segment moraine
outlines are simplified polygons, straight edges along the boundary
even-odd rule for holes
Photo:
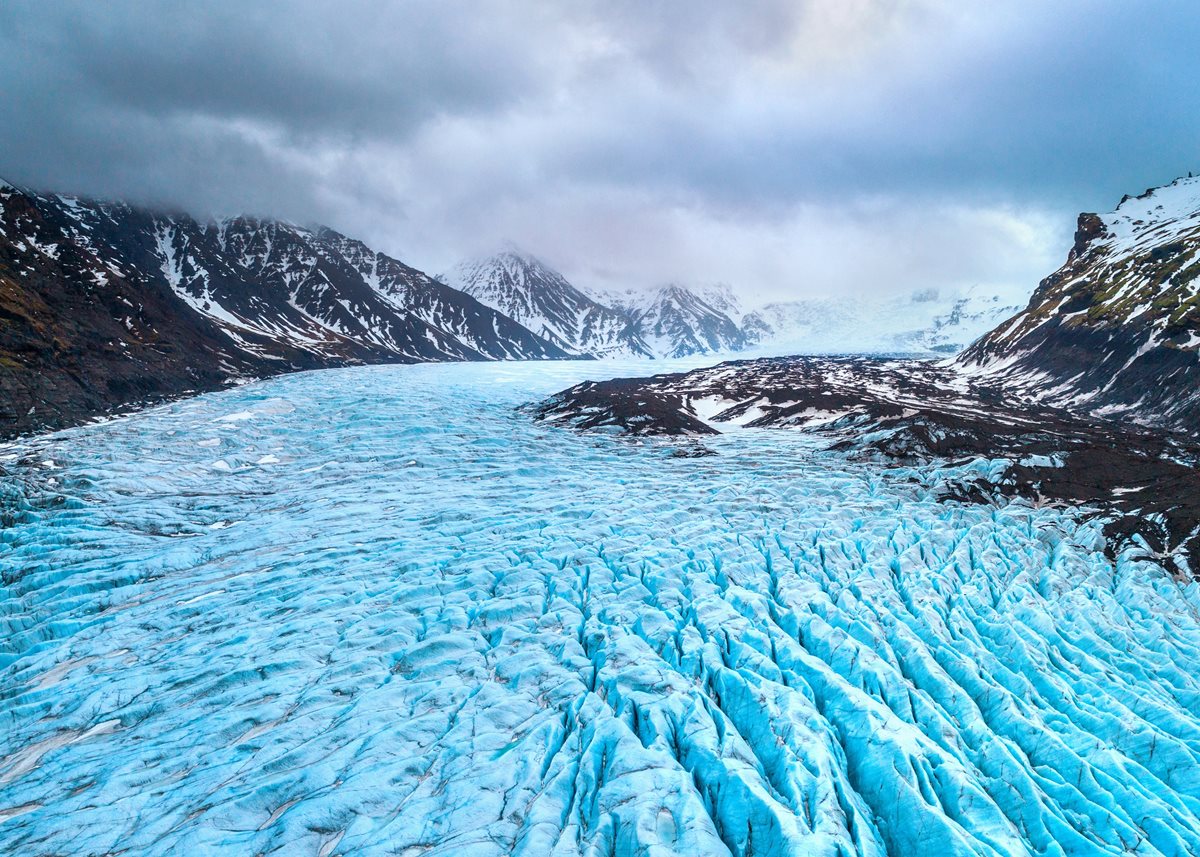
[[[678,442],[582,434],[535,422],[523,406],[577,381],[637,373],[636,363],[372,366],[282,377],[4,448],[0,545],[0,852],[7,854],[747,854],[1196,854],[1200,841],[1200,592],[1131,549],[1106,559],[1101,524],[1065,507],[939,502],[941,485],[1000,464],[882,468],[824,448],[818,438],[782,430],[735,430],[703,441],[717,456],[677,458]]]

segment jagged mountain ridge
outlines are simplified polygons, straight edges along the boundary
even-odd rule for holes
[[[733,352],[743,350],[748,342],[742,329],[728,314],[715,306],[695,291],[679,284],[668,284],[652,291],[640,293],[627,292],[624,296],[612,299],[638,327],[644,340],[661,356],[675,358],[698,354]]]
[[[640,325],[668,356],[679,357],[694,353],[733,351],[743,350],[747,343],[744,332],[724,313],[687,288],[674,284],[658,289],[651,301],[636,312],[635,317]]]
[[[460,263],[442,279],[518,321],[565,350],[583,356],[673,358],[739,351],[749,342],[738,324],[741,313],[736,295],[726,283],[694,289],[675,283],[647,291],[631,289],[622,292],[586,291],[573,285],[564,275],[536,257],[511,245],[495,254]]]
[[[133,402],[218,386],[234,378],[362,363],[559,358],[567,352],[479,301],[333,230],[244,217],[203,223],[187,215],[28,191],[4,183],[0,189],[0,360],[6,370],[0,378],[0,430],[9,433],[62,425]]]
[[[1200,224],[1200,178],[1187,177],[1134,197],[1126,196],[1110,214],[1080,214],[1074,243],[1064,266],[1041,282],[1025,309],[971,346],[956,361],[963,371],[993,375],[1024,396],[1060,405],[1194,432],[1200,421]]]
[[[627,314],[598,302],[574,286],[560,273],[533,256],[511,247],[492,256],[463,262],[444,278],[447,282],[517,321],[571,354],[604,357],[654,357],[650,347],[642,338],[636,324]]]

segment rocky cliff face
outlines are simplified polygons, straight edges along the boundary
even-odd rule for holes
[[[962,370],[1001,377],[1007,388],[1028,397],[1076,409],[1194,432],[1200,423],[1200,178],[1189,177],[1126,199],[1109,215],[1080,214],[1075,243],[1064,266],[1041,282],[1025,309],[967,349],[957,361]]]
[[[244,217],[218,222],[200,222],[188,216],[30,192],[3,183],[0,198],[0,435],[62,426],[121,407],[196,390],[211,389],[237,378],[361,363],[550,358],[567,356],[562,349],[481,302],[336,232]]]

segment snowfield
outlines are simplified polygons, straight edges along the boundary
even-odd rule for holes
[[[717,456],[673,458],[671,441],[634,441],[540,425],[518,407],[584,379],[645,373],[644,362],[378,366],[285,376],[0,450],[0,817],[0,854],[456,855],[1194,855],[1200,851],[1200,585],[1180,583],[1138,550],[1106,560],[1098,522],[1071,508],[964,505],[934,499],[943,481],[1002,464],[983,460],[956,468],[888,469],[851,460],[797,431],[737,429],[703,441]]]

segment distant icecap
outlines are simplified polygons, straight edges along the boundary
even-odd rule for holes
[[[707,440],[718,456],[672,459],[670,444],[644,444],[536,425],[514,407],[587,377],[628,374],[636,363],[383,366],[295,375],[173,405],[5,451],[0,561],[0,853],[509,855],[1196,854],[1200,838],[1200,589],[1181,585],[1136,551],[1105,560],[1098,525],[1064,509],[939,504],[932,488],[963,471],[886,470],[849,461],[792,432],[734,432]]]

